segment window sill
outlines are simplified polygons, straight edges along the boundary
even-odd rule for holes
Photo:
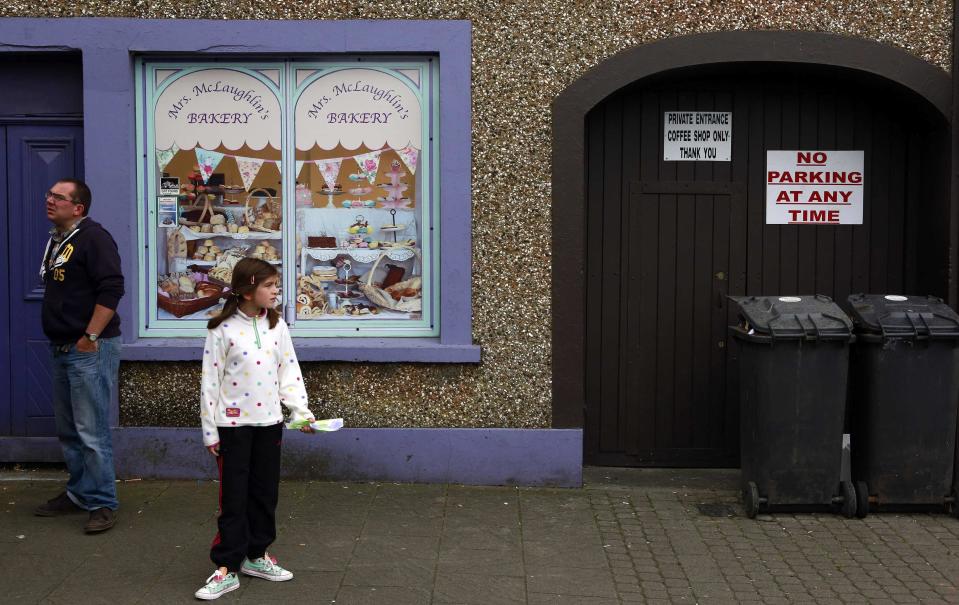
[[[398,362],[429,363],[480,363],[481,346],[473,344],[445,344],[434,338],[333,338],[329,339],[307,338],[293,338],[299,361]],[[174,361],[201,360],[204,340],[196,338],[140,338],[132,342],[123,344],[122,359],[126,361]]]

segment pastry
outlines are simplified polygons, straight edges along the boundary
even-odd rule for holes
[[[187,243],[185,237],[178,228],[171,233],[167,241],[167,253],[169,258],[185,258],[188,256]]]
[[[192,279],[186,276],[182,276],[178,278],[178,286],[181,292],[186,293],[191,293],[195,292],[195,284]]]
[[[218,225],[213,225],[212,232],[215,233],[227,233],[228,231],[227,226],[222,224],[216,224]]]
[[[207,297],[217,295],[219,294],[220,290],[218,287],[208,282],[199,282],[196,287],[196,293],[201,297]]]

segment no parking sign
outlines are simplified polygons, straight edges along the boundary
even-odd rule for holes
[[[864,154],[863,150],[845,151],[778,151],[767,151],[766,184],[766,223],[798,225],[807,224],[823,225],[862,224],[863,220]]]

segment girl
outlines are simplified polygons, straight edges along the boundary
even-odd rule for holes
[[[283,418],[280,403],[290,409],[293,420],[314,420],[307,406],[307,397],[287,325],[276,310],[279,274],[274,266],[260,259],[244,258],[234,268],[230,296],[221,313],[209,321],[203,360],[201,418],[204,445],[217,459],[220,478],[220,510],[217,533],[211,548],[211,559],[217,568],[195,595],[199,599],[212,600],[240,587],[237,572],[273,581],[290,581],[294,575],[280,566],[265,550],[276,538],[275,516],[278,494]],[[306,425],[301,431],[310,433],[314,430]]]

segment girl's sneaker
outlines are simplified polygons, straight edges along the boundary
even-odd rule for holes
[[[240,584],[236,573],[230,572],[223,576],[218,570],[206,580],[207,584],[195,592],[195,597],[202,600],[214,600],[227,593],[239,588]]]
[[[264,554],[264,556],[251,561],[247,558],[244,559],[241,568],[241,572],[248,575],[272,581],[287,581],[293,579],[293,573],[277,565],[277,559],[268,554]]]

